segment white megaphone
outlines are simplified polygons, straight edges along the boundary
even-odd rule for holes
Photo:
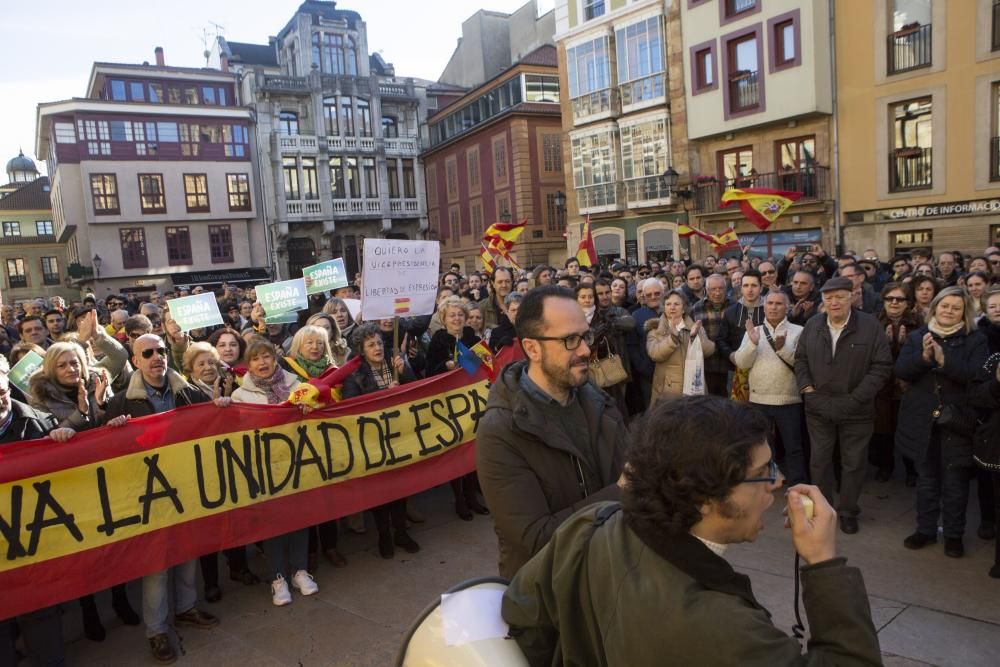
[[[396,667],[528,667],[529,663],[515,641],[506,637],[506,626],[500,615],[501,598],[509,582],[502,577],[483,577],[466,581],[452,588],[426,608],[416,619],[404,637],[395,663]]]

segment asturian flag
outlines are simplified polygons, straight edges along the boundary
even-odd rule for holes
[[[723,193],[720,208],[724,208],[737,201],[742,212],[749,222],[762,231],[767,229],[792,203],[801,197],[803,193],[761,188],[728,189]]]

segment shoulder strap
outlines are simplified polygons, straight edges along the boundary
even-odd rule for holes
[[[761,327],[769,344],[777,357],[785,366],[794,373],[794,366],[778,354],[778,352],[771,334],[767,328],[766,324],[762,324]]]

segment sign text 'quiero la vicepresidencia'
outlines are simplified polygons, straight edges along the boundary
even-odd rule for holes
[[[195,329],[223,324],[223,320],[215,295],[211,292],[168,300],[169,311],[171,316],[180,326],[181,331],[187,332]]]
[[[264,309],[266,316],[275,316],[308,308],[308,300],[305,285],[304,278],[290,280],[256,286],[256,297]]]
[[[307,290],[310,295],[346,287],[349,281],[348,281],[343,259],[336,258],[303,269],[303,277],[307,280],[308,286]]]
[[[440,244],[435,241],[418,241],[387,239],[365,239],[362,290],[362,314],[365,320],[383,319],[398,316],[415,316],[432,314],[435,308],[440,258]]]

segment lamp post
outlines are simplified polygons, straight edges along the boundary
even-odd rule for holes
[[[92,260],[92,264],[94,268],[95,274],[95,292],[99,291],[98,290],[98,284],[100,277],[100,269],[102,265],[102,259],[96,252]]]
[[[500,215],[501,222],[506,224],[511,222],[512,217],[509,211],[505,209]]]
[[[662,181],[669,197],[677,196],[681,199],[681,203],[684,213],[683,223],[686,225],[690,224],[689,218],[690,202],[692,202],[694,193],[690,184],[682,187],[678,187],[680,175],[670,164],[661,176]],[[690,248],[688,248],[688,255],[690,255]]]

